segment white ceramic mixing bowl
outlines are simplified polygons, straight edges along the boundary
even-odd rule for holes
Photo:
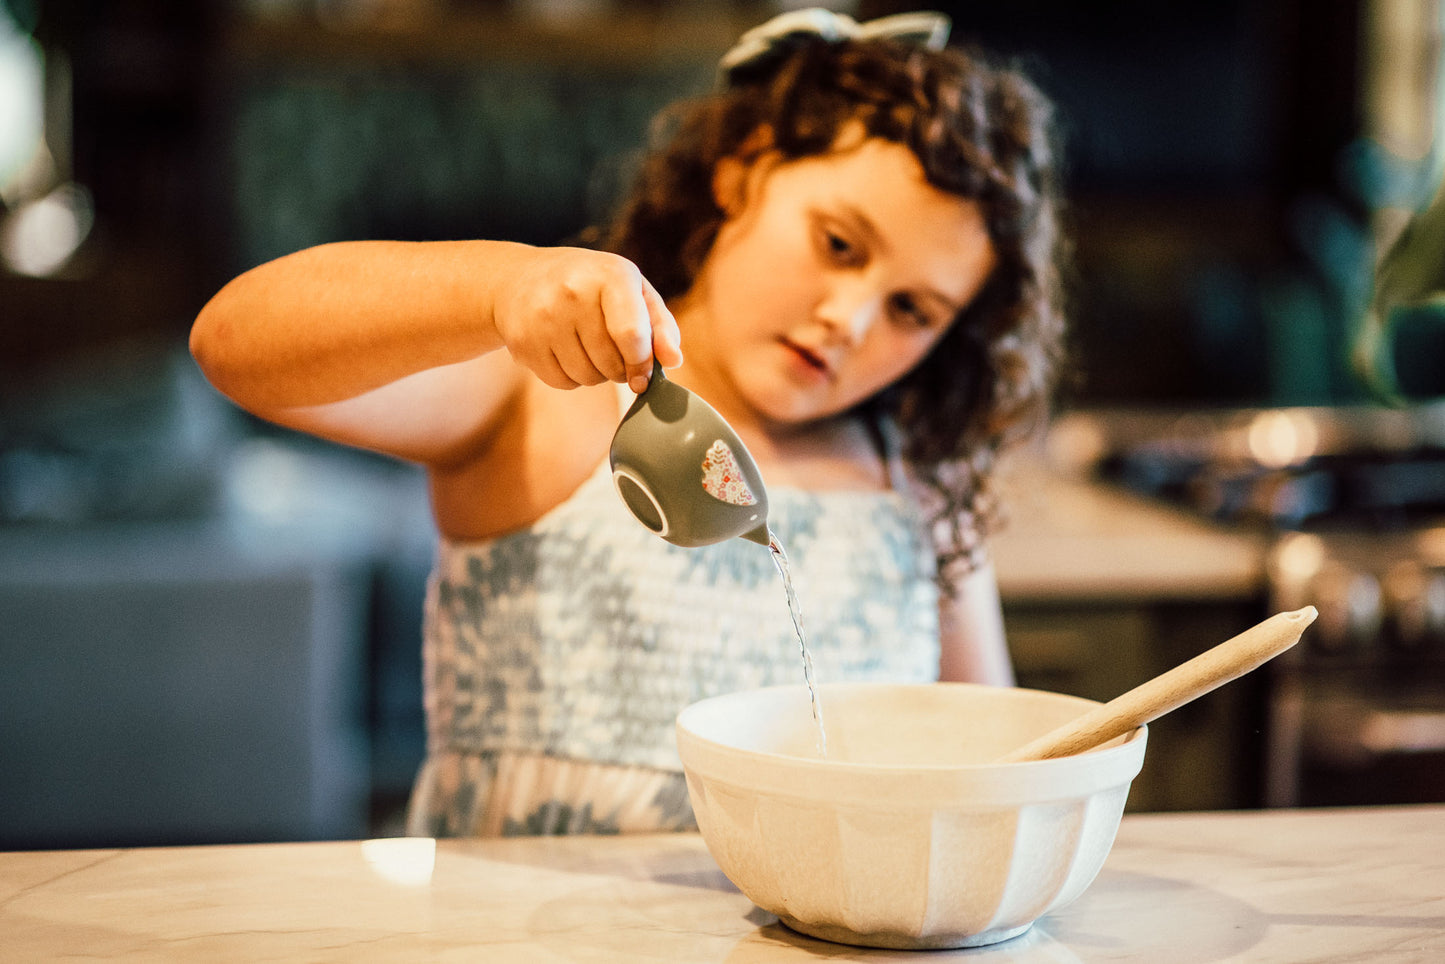
[[[759,689],[702,700],[677,717],[678,746],[701,835],[721,869],[747,897],[798,932],[838,942],[893,948],[942,948],[989,944],[1020,935],[1041,916],[1077,898],[1093,880],[1112,846],[1131,781],[1142,766],[1148,729],[1142,727],[1097,750],[1058,759],[1001,765],[988,762],[1098,705],[1093,701],[1042,691],[961,684],[846,684],[821,686],[828,758],[820,759],[807,691],[803,686]]]

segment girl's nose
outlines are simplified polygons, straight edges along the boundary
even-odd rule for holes
[[[833,333],[834,337],[851,344],[858,344],[881,316],[883,301],[882,297],[865,286],[860,285],[833,291],[819,307],[818,317]]]

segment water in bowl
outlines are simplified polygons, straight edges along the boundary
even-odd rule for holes
[[[804,676],[809,694],[812,713],[818,734],[817,749],[819,756],[827,757],[827,740],[822,707],[817,690],[812,659],[806,640],[801,609],[793,584],[786,554],[775,533],[769,528],[769,548],[774,564],[781,576],[792,621],[802,657]]]

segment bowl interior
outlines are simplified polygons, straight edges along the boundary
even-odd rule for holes
[[[984,764],[1099,705],[1091,700],[1044,691],[965,684],[892,685],[888,684],[824,684],[819,690],[829,763],[916,767],[947,767]],[[819,740],[806,686],[783,686],[740,692],[705,700],[685,709],[678,719],[679,727],[703,739],[740,751],[817,760]]]

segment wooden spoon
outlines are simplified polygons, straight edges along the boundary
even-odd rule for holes
[[[1318,614],[1312,605],[1299,610],[1276,614],[1235,637],[1154,678],[994,761],[1000,763],[1034,761],[1081,753],[1141,726],[1252,670],[1293,646]]]

